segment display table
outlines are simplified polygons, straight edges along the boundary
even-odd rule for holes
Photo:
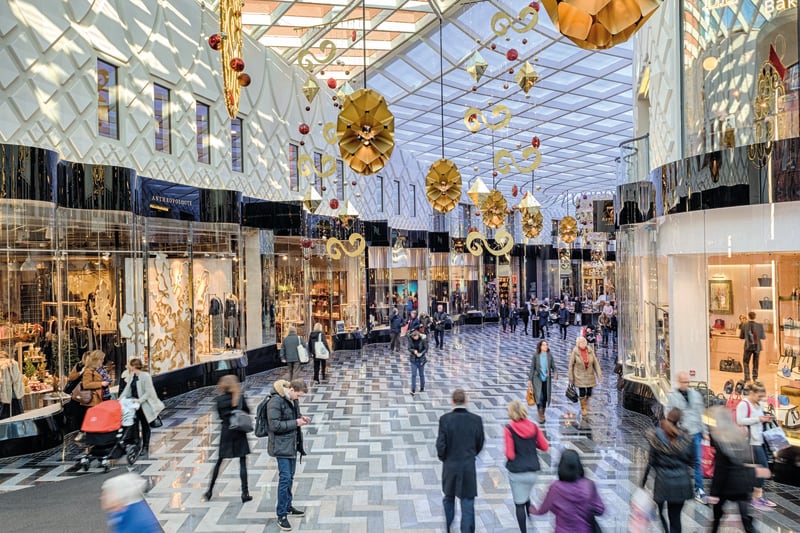
[[[478,311],[467,311],[464,315],[464,324],[469,325],[482,325],[484,321],[482,312]]]
[[[360,330],[356,330],[351,332],[340,333],[332,335],[333,341],[333,351],[348,350],[354,351],[363,349],[364,341],[364,337]]]
[[[386,343],[390,342],[391,338],[390,333],[390,327],[386,326],[377,326],[379,327],[372,328],[368,334],[367,343],[371,344],[378,343]]]
[[[7,457],[38,452],[60,445],[63,441],[63,429],[61,425],[62,411],[62,406],[60,402],[56,402],[45,407],[28,413],[24,413],[7,419],[0,420],[0,457]]]

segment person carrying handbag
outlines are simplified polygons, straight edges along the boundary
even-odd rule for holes
[[[589,408],[589,404],[593,389],[602,378],[602,370],[592,347],[588,345],[587,340],[583,337],[577,337],[575,347],[571,353],[568,365],[569,379],[569,383],[578,388],[581,407],[582,415],[586,416]]]
[[[159,398],[152,381],[152,377],[147,372],[143,371],[143,364],[140,358],[133,358],[128,362],[127,369],[126,385],[119,398],[127,398],[137,399],[140,405],[136,415],[140,427],[141,443],[141,452],[146,455],[149,451],[150,435],[150,424],[155,421],[165,406]]]
[[[760,403],[766,398],[766,390],[762,382],[753,382],[748,386],[749,392],[738,404],[736,408],[736,423],[746,429],[752,453],[752,462],[764,468],[768,468],[768,459],[764,449],[763,424],[773,421],[773,417],[764,413]],[[765,479],[757,477],[754,484],[751,505],[758,510],[765,511],[771,510],[777,505],[764,497],[763,490]]]
[[[287,380],[291,381],[296,378],[300,378],[302,366],[298,350],[298,346],[302,346],[307,349],[305,342],[299,337],[295,326],[288,326],[287,335],[282,339],[280,350],[280,359],[282,363],[287,364],[288,368],[288,375]]]
[[[309,351],[314,360],[313,367],[313,380],[316,384],[320,384],[320,369],[321,371],[321,380],[326,381],[326,373],[327,361],[330,355],[330,347],[326,339],[321,323],[316,323],[313,330],[309,336],[308,343]]]

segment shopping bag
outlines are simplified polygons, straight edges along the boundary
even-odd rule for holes
[[[330,355],[329,351],[322,340],[316,340],[314,346],[315,358],[321,360],[325,360],[329,359],[329,355]]]
[[[304,364],[309,362],[309,357],[307,349],[301,342],[297,347],[297,351],[298,357],[300,363]]]
[[[762,432],[764,440],[772,453],[776,453],[791,446],[784,431],[781,427],[775,425]]]
[[[712,478],[714,474],[715,450],[708,439],[703,439],[701,446],[701,463],[702,473],[704,478]]]
[[[401,332],[400,335],[401,337],[405,337],[407,335],[408,327],[408,323],[401,328]]]

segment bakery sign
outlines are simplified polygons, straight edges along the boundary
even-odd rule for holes
[[[798,4],[798,0],[762,0],[762,2],[756,4],[761,12],[766,15],[770,15],[779,12],[797,9]],[[704,4],[703,9],[707,11],[712,11],[727,8],[735,9],[739,7],[741,0],[712,0]],[[747,0],[749,4],[751,1]]]

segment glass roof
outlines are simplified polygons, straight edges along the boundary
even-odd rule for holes
[[[491,188],[495,151],[505,147],[523,168],[522,151],[536,135],[541,139],[542,161],[534,176],[542,192],[536,194],[544,205],[564,204],[568,195],[586,192],[614,191],[619,143],[632,137],[632,52],[630,42],[602,52],[589,52],[575,46],[555,30],[542,7],[536,27],[523,34],[510,30],[499,38],[492,33],[491,18],[500,11],[517,21],[521,3],[508,0],[371,0],[283,1],[247,0],[242,11],[246,31],[294,64],[305,49],[316,58],[324,58],[321,42],[328,38],[337,46],[334,56],[314,64],[314,74],[325,79],[349,80],[354,89],[363,86],[364,43],[361,39],[366,32],[367,86],[384,94],[394,115],[397,146],[412,153],[425,167],[440,157],[443,140],[446,156],[458,165],[466,185],[480,175]],[[512,111],[513,117],[507,126],[494,132],[484,126],[470,134],[464,123],[464,112],[471,106],[478,107],[491,124],[499,119],[492,117],[492,107],[502,103]],[[513,78],[527,60],[536,70],[540,79],[527,98]],[[521,174],[514,169],[511,174],[498,174],[495,185],[507,195],[514,184],[527,191],[531,173]],[[489,65],[477,84],[466,70],[467,63],[477,50]],[[505,53],[511,48],[518,50],[519,58],[509,62]],[[440,127],[442,110],[444,114],[444,137]],[[439,18],[443,20],[440,47]],[[440,102],[440,89],[444,91],[444,103]],[[440,55],[444,74],[440,78]]]

